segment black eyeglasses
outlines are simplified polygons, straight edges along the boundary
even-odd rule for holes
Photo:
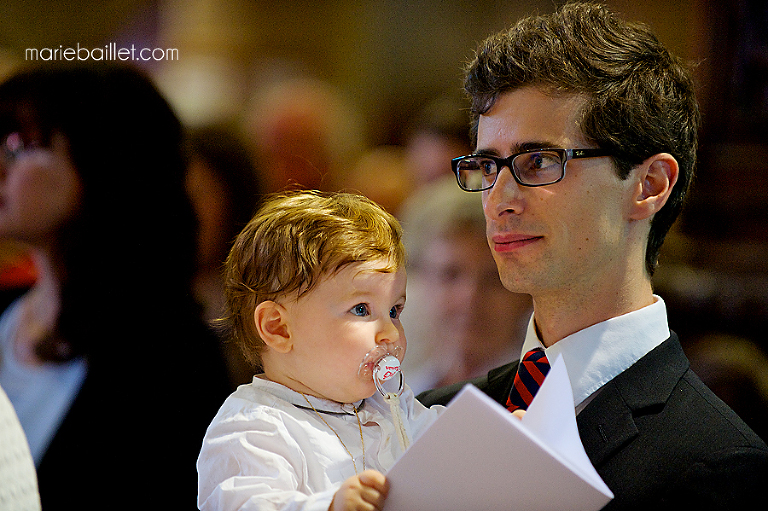
[[[553,184],[562,180],[565,174],[565,166],[568,160],[572,159],[611,156],[608,151],[601,149],[569,149],[547,148],[520,152],[505,158],[488,155],[472,155],[455,158],[451,161],[453,171],[457,178],[459,186],[466,191],[481,191],[489,189],[495,184],[500,170],[504,167],[509,167],[516,182],[522,186],[535,187]]]

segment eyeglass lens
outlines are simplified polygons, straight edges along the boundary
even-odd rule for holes
[[[517,154],[512,161],[512,170],[520,183],[526,185],[539,186],[559,181],[563,176],[563,155],[556,151],[534,151]],[[495,183],[500,168],[510,164],[505,159],[487,156],[469,156],[458,161],[456,168],[457,176],[462,187],[468,190],[481,190],[489,188]]]

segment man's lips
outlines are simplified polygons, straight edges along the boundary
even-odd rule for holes
[[[491,237],[492,247],[495,252],[507,252],[517,250],[536,242],[543,237],[524,234],[497,234],[492,236]]]

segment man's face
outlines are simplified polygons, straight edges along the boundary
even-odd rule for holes
[[[626,274],[630,248],[627,243],[628,225],[628,209],[633,192],[632,180],[619,180],[609,157],[569,160],[564,179],[557,183],[541,187],[526,187],[518,185],[508,167],[501,169],[494,187],[483,192],[483,207],[486,219],[488,241],[505,287],[512,291],[533,294],[534,301],[550,294],[560,297],[589,296],[595,288],[616,280],[618,275]],[[548,95],[535,88],[530,87],[503,93],[491,109],[479,118],[477,152],[505,157],[525,149],[550,147],[571,149],[594,147],[587,142],[580,129],[579,121],[583,98],[575,95]]]

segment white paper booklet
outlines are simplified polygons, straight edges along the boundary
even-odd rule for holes
[[[384,511],[481,511],[545,510],[596,511],[606,504],[614,497],[588,459],[578,434],[571,388],[564,362],[559,356],[553,364],[542,386],[522,420],[517,419],[504,408],[476,388],[468,385],[453,399],[444,412],[413,444],[387,474],[391,486]]]

